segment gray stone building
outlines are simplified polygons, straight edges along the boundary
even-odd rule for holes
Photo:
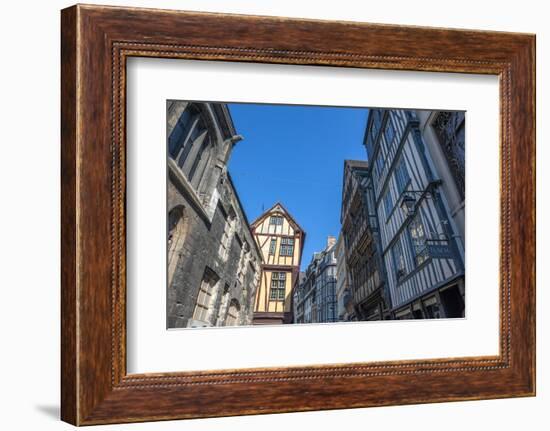
[[[293,323],[304,323],[304,309],[303,304],[299,309],[298,304],[300,303],[301,295],[301,291],[298,287],[304,283],[306,279],[306,275],[305,271],[300,271],[298,277],[296,288],[293,289],[292,297],[293,311]]]
[[[327,239],[327,246],[323,251],[314,253],[311,261],[306,270],[301,283],[297,285],[294,293],[295,309],[296,315],[295,319],[296,323],[319,323],[338,322],[336,291],[336,280],[337,264],[335,251],[336,245],[336,238],[330,235]]]
[[[177,101],[167,101],[167,134],[168,138],[167,171],[167,218],[168,241],[167,250],[167,327],[172,328],[243,325],[251,324],[255,297],[260,277],[261,254],[251,233],[246,215],[227,169],[227,164],[233,148],[242,138],[236,132],[227,105],[219,103],[201,103]]]

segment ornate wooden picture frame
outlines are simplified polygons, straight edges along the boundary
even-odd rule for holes
[[[62,347],[61,416],[64,421],[80,425],[299,411],[526,396],[535,395],[535,35],[338,22],[80,5],[62,11],[61,41],[62,173]],[[356,68],[487,74],[498,75],[500,84],[500,354],[494,356],[274,368],[146,374],[126,374],[125,147],[126,60],[131,56],[300,65],[325,65]]]

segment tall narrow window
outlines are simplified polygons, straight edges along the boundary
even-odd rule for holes
[[[371,129],[371,138],[373,142],[374,143],[378,134],[379,128],[380,130],[381,116],[381,111],[379,110],[372,110],[373,119]]]
[[[377,134],[377,130],[374,124],[374,122],[371,128],[371,132],[370,134],[373,147],[375,146],[376,138]]]
[[[294,252],[294,238],[286,237],[281,238],[280,256],[293,256]]]
[[[394,269],[396,277],[398,281],[404,276],[406,275],[406,266],[404,253],[400,239],[399,238],[392,248],[392,254],[394,265]]]
[[[179,118],[171,133],[169,137],[168,142],[169,153],[171,157],[175,159],[180,151],[183,145],[192,125],[193,119],[193,113],[191,108],[186,108],[183,112]]]
[[[410,180],[410,177],[406,165],[404,158],[402,157],[400,160],[396,169],[396,178],[397,186],[399,194],[403,192],[407,186]]]
[[[182,169],[184,174],[190,179],[189,173],[197,158],[199,151],[206,136],[206,126],[196,105],[190,104],[183,112],[180,116],[176,124],[169,137],[168,148],[170,156],[178,165]]]
[[[428,258],[428,252],[426,244],[426,234],[424,226],[422,222],[421,214],[417,213],[415,217],[411,221],[409,225],[409,231],[410,233],[415,256],[415,261],[416,265],[420,265],[422,263]]]
[[[393,204],[390,190],[388,189],[385,194],[383,198],[384,207],[386,216],[386,218],[390,218],[389,217],[393,208]]]
[[[201,175],[203,170],[199,169],[199,164],[204,170],[205,163],[208,159],[212,148],[210,141],[206,135],[200,145],[198,153],[189,172],[188,177],[189,181],[192,181],[194,185],[198,182],[197,181],[193,181],[198,170],[201,171],[197,176],[200,180],[200,173]],[[203,162],[201,165],[201,161]]]
[[[239,315],[240,307],[239,303],[237,300],[233,299],[230,304],[225,322],[225,326],[234,326],[238,324]]]
[[[389,117],[386,123],[385,130],[384,132],[388,147],[391,147],[392,142],[395,136],[395,129]]]
[[[384,165],[385,165],[385,161],[384,156],[382,152],[382,147],[381,147],[377,154],[375,162],[377,170],[379,170],[378,171],[380,175],[383,171]]]
[[[171,210],[168,215],[168,234],[167,238],[168,252],[168,283],[171,284],[172,278],[177,266],[179,255],[185,240],[187,231],[187,224],[185,218],[185,212],[184,207],[180,205]]]
[[[286,276],[286,272],[273,272],[271,280],[270,299],[273,300],[285,300]]]
[[[181,168],[184,164],[187,161],[189,154],[197,141],[199,137],[204,131],[202,124],[198,121],[194,121],[190,133],[184,139],[183,145],[178,153],[174,157]]]
[[[277,239],[275,238],[271,238],[270,242],[269,251],[269,255],[275,255],[276,251],[276,247]]]
[[[379,174],[378,167],[375,163],[372,170],[373,174],[373,181],[377,184],[379,180]]]
[[[222,235],[220,240],[219,255],[222,259],[226,259],[228,257],[231,245],[233,235],[233,231],[234,217],[230,214],[225,217],[224,231],[223,229]]]
[[[208,267],[204,274],[199,291],[193,315],[193,319],[207,323],[209,323],[210,312],[210,308],[215,299],[215,287],[219,278]]]

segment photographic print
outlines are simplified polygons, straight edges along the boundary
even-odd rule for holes
[[[61,11],[61,295],[61,419],[77,426],[274,413],[534,396],[536,383],[536,195],[535,34],[245,15],[83,5],[75,5]]]
[[[465,318],[465,111],[447,111],[261,104],[168,100],[167,105],[167,328],[192,328],[416,319]]]

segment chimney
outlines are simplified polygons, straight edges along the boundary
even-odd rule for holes
[[[330,235],[327,238],[327,249],[336,244],[336,238],[334,236]]]

